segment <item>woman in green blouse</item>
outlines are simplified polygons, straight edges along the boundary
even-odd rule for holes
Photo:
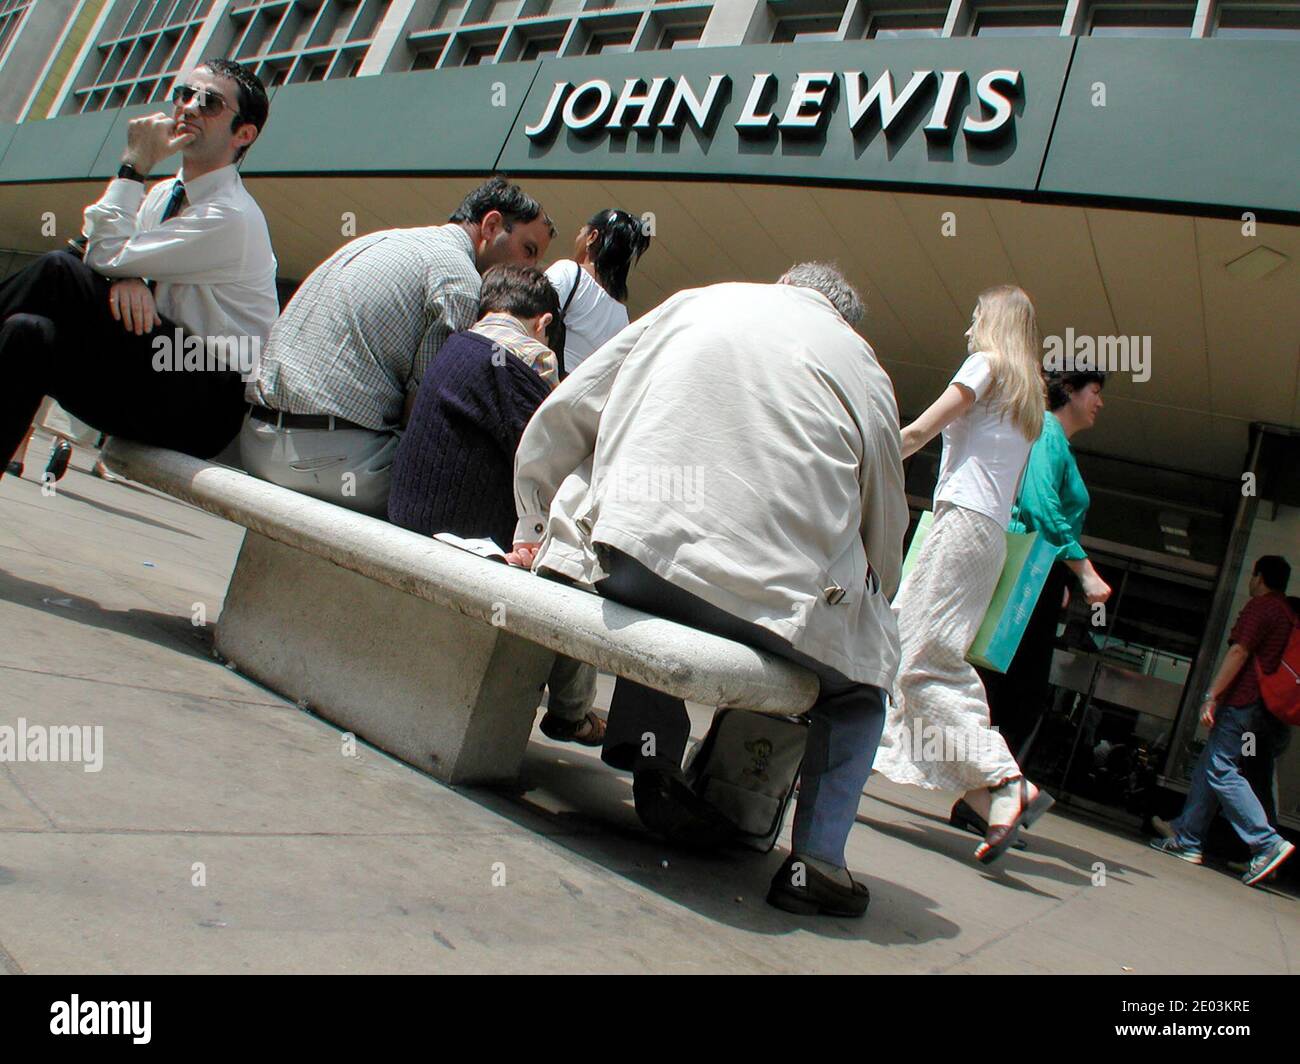
[[[1053,565],[1013,661],[1005,674],[980,669],[993,721],[1018,759],[1023,760],[1023,747],[1036,726],[1047,701],[1057,622],[1073,576],[1089,604],[1106,602],[1112,589],[1098,574],[1079,542],[1090,499],[1068,441],[1078,432],[1092,427],[1103,404],[1101,393],[1106,375],[1098,372],[1047,373],[1049,415],[1044,418],[1043,431],[1030,452],[1018,501],[1012,512],[1010,532],[1039,531],[1056,549],[1057,563]],[[951,812],[951,823],[984,834],[985,824],[964,801],[958,801]]]

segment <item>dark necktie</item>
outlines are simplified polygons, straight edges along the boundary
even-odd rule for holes
[[[165,223],[179,212],[184,201],[186,191],[182,182],[178,178],[174,184],[161,217],[161,223]]]

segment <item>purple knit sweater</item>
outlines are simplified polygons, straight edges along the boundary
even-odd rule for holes
[[[513,458],[525,426],[552,389],[534,370],[513,354],[472,332],[458,332],[446,340],[424,375],[410,419],[394,459],[388,510],[392,523],[428,535],[444,531],[468,538],[490,538],[505,550],[511,549],[516,520],[513,486]]]

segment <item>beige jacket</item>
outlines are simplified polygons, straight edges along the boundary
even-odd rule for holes
[[[520,441],[515,468],[519,542],[543,542],[536,564],[589,584],[604,576],[594,545],[614,546],[681,589],[788,640],[796,649],[860,682],[891,688],[899,659],[897,626],[888,601],[897,589],[908,513],[904,492],[898,412],[891,382],[866,343],[819,292],[783,285],[729,283],[679,293],[626,328],[584,361],[537,410]]]

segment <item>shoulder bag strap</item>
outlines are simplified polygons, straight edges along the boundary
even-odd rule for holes
[[[564,365],[564,356],[567,338],[567,327],[565,320],[569,307],[574,298],[581,279],[582,269],[581,265],[575,263],[576,272],[572,288],[561,309],[555,334],[557,338],[555,353],[557,360],[557,369],[559,380],[563,381],[568,375]]]

